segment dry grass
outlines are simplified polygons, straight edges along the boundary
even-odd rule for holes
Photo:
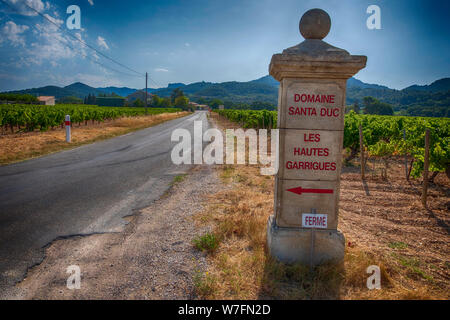
[[[65,129],[60,128],[43,132],[32,132],[0,135],[0,164],[3,165],[36,157],[62,150],[67,149],[124,134],[140,129],[156,125],[160,123],[187,115],[187,111],[177,113],[168,113],[156,115],[123,118],[98,124],[92,124],[90,121],[87,126],[83,125],[73,124],[72,131],[72,143],[65,143]]]
[[[196,277],[197,294],[204,299],[448,299],[448,262],[435,268],[441,276],[432,277],[425,271],[426,257],[419,252],[408,253],[412,246],[407,247],[400,241],[388,240],[399,236],[403,232],[395,229],[386,230],[391,234],[391,238],[379,235],[379,230],[372,230],[370,226],[378,228],[374,221],[362,215],[356,221],[342,208],[340,218],[346,222],[339,225],[347,241],[345,258],[342,264],[331,264],[318,266],[311,273],[308,267],[300,265],[285,265],[274,260],[268,256],[266,245],[266,222],[273,209],[273,177],[260,176],[258,166],[235,166],[227,165],[218,168],[227,189],[210,196],[207,209],[195,217],[198,224],[211,226],[212,232],[219,241],[219,246],[209,254],[209,266],[207,272]],[[356,207],[353,187],[351,173],[344,173],[341,193],[347,194],[340,203],[343,208]],[[369,275],[365,271],[369,265],[378,265],[381,271],[381,290],[367,290],[366,282]],[[369,212],[375,208],[383,214],[393,209],[381,202],[379,207],[360,198],[361,212]],[[439,259],[449,261],[444,249]],[[409,201],[410,210],[417,210],[414,203]],[[386,198],[391,204],[397,204],[396,200]],[[411,238],[416,239],[419,234],[412,234]],[[435,235],[429,235],[432,242]]]
[[[348,243],[344,263],[339,265],[332,264],[318,266],[311,274],[308,266],[298,265],[284,265],[269,257],[266,252],[266,226],[267,220],[273,209],[273,178],[259,175],[258,167],[244,166],[236,167],[226,166],[220,169],[224,183],[230,184],[232,188],[211,196],[208,209],[195,217],[198,223],[213,225],[213,232],[220,242],[219,247],[209,256],[210,266],[206,275],[197,278],[197,286],[200,297],[206,299],[431,299],[448,299],[448,294],[440,288],[435,286],[432,281],[423,281],[407,263],[400,263],[393,255],[374,254],[352,245],[352,239],[347,239]],[[368,290],[366,286],[368,275],[365,270],[371,265],[378,265],[381,270],[382,290]]]

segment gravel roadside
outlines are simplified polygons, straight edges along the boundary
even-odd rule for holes
[[[92,235],[85,237],[75,237],[56,241],[46,248],[46,256],[42,263],[30,269],[26,278],[6,297],[10,299],[195,299],[194,277],[197,272],[203,272],[206,268],[206,260],[204,255],[193,247],[192,242],[193,238],[206,232],[205,227],[199,228],[191,217],[203,209],[207,196],[218,191],[222,184],[214,167],[205,165],[193,167],[185,178],[176,184],[161,198],[148,207],[138,211],[135,215],[128,217],[129,223],[122,232]],[[65,272],[70,265],[78,265],[81,270],[81,289],[70,290],[66,286],[67,278],[71,275]]]

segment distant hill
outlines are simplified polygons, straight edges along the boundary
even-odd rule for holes
[[[9,91],[9,93],[16,93],[31,94],[37,96],[42,95],[51,96],[55,96],[56,100],[65,97],[74,96],[83,99],[90,94],[95,95],[116,93],[117,95],[125,97],[139,90],[137,89],[125,87],[114,87],[114,86],[99,88],[95,88],[80,82],[77,82],[64,87],[52,86],[48,86],[37,88],[13,91]],[[150,93],[156,90],[152,88],[148,88],[148,92]]]
[[[413,85],[406,88],[401,91],[422,91],[433,92],[446,91],[450,90],[450,78],[445,78],[435,81],[429,85]]]
[[[89,95],[90,94],[97,95],[102,92],[95,88],[89,86],[80,82],[76,82],[65,87],[63,88],[70,91],[75,92],[77,97],[82,98]]]
[[[351,77],[347,82],[347,88],[351,88],[372,89],[377,89],[386,90],[386,89],[393,90],[385,86],[375,84],[371,84],[365,83],[353,77]]]
[[[278,88],[279,84],[280,83],[271,76],[269,75],[262,77],[258,79],[250,81],[250,83],[260,84],[264,84],[274,86]]]
[[[179,88],[185,86],[187,86],[183,83],[169,83],[167,88],[173,88],[171,89]]]
[[[190,95],[194,94],[199,91],[212,85],[214,83],[206,82],[196,82],[198,83],[193,83],[188,85],[176,86],[173,83],[171,87],[156,89],[153,93],[163,97],[169,97],[174,89],[180,87],[184,93]],[[178,84],[176,85],[180,85],[182,84]]]
[[[347,83],[346,102],[348,106],[357,102],[361,104],[364,97],[371,96],[394,106],[394,110],[402,114],[443,116],[450,115],[450,78],[444,78],[427,85],[414,85],[401,90],[392,89],[382,85],[366,83],[354,78],[350,78]],[[167,88],[154,89],[149,87],[148,92],[163,97],[169,97],[175,88],[180,88],[193,101],[204,99],[208,100],[219,99],[225,102],[253,104],[256,102],[276,106],[278,93],[279,82],[272,77],[268,75],[258,79],[246,82],[233,81],[218,83],[207,82],[203,81],[190,84],[178,83],[170,83]],[[137,92],[144,90],[125,87],[114,87],[96,88],[77,82],[65,87],[49,86],[16,91],[13,93],[26,93],[36,95],[47,95],[54,96],[58,99],[63,97],[72,96],[83,98],[89,94],[99,95],[105,93],[111,94],[113,92],[121,96],[130,97],[130,102],[143,94]]]
[[[137,89],[130,88],[126,87],[118,87],[110,86],[108,87],[100,88],[96,88],[97,90],[107,94],[116,93],[117,95],[125,97],[137,91]]]
[[[44,87],[34,88],[22,90],[14,91],[10,91],[7,93],[11,93],[30,94],[36,96],[54,96],[58,99],[59,98],[70,96],[79,96],[76,94],[77,93],[70,90],[56,86],[46,86]]]
[[[239,82],[233,81],[220,83],[202,82],[198,82],[186,85],[180,86],[183,92],[195,100],[199,98],[229,100],[235,102],[246,102],[261,101],[274,103],[277,99],[278,87],[279,83],[270,76],[267,76],[259,79],[247,82]],[[153,93],[159,96],[168,97],[172,92],[175,86],[155,90]]]
[[[145,89],[141,90],[136,90],[132,93],[126,96],[127,100],[129,103],[133,103],[135,100],[140,99],[141,101],[145,101],[146,93],[145,94]],[[150,92],[148,89],[148,93],[147,97],[150,98]]]

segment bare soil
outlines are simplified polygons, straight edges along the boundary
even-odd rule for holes
[[[221,240],[218,249],[208,257],[208,275],[201,287],[200,296],[207,299],[413,299],[450,299],[450,250],[449,246],[450,202],[450,182],[445,173],[440,173],[429,186],[427,209],[423,208],[421,201],[422,178],[406,180],[402,159],[390,158],[386,178],[382,177],[379,160],[369,158],[365,181],[361,181],[360,170],[357,160],[342,169],[341,180],[339,223],[338,227],[346,237],[346,253],[343,265],[318,267],[312,280],[301,266],[287,267],[275,262],[268,256],[265,241],[266,224],[268,216],[273,213],[273,177],[260,176],[258,166],[224,166],[220,168],[221,176],[230,190],[211,195],[208,208],[197,216],[197,220],[210,226]],[[382,290],[368,290],[366,283],[367,277],[366,268],[371,265],[379,265],[382,273]],[[236,128],[235,124],[213,114],[212,119],[222,128]]]
[[[410,183],[406,179],[402,159],[389,159],[390,166],[387,179],[382,179],[379,173],[370,170],[365,182],[361,181],[359,167],[344,167],[341,178],[340,227],[346,236],[350,245],[389,258],[399,264],[405,264],[418,269],[416,275],[419,282],[427,282],[448,291],[450,283],[450,236],[450,183],[444,172],[435,177],[435,183],[429,185],[428,191],[427,210],[423,207],[421,201],[422,179],[411,179]],[[407,270],[410,276],[414,276],[414,270]]]

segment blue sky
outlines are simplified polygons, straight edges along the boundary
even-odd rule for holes
[[[149,87],[165,86],[171,82],[190,83],[200,81],[220,82],[227,81],[249,81],[267,74],[271,56],[303,40],[298,31],[298,21],[306,10],[317,7],[326,10],[332,18],[332,29],[324,41],[353,53],[368,56],[367,67],[357,74],[357,78],[365,82],[380,84],[399,89],[415,84],[428,84],[437,79],[450,76],[450,29],[449,25],[450,1],[380,0],[229,0],[225,1],[205,0],[176,1],[132,0],[123,1],[89,0],[6,0],[15,10],[0,1],[0,91],[52,85],[65,86],[78,80],[92,86],[127,86],[136,88],[145,86],[144,78],[108,60],[66,34],[69,33],[90,44],[106,55],[139,72],[150,72]],[[366,26],[367,6],[377,4],[381,10],[381,30],[369,30]],[[81,8],[81,30],[68,30],[65,23],[69,15],[65,10],[73,3]],[[65,33],[25,6],[24,1],[66,30]]]

